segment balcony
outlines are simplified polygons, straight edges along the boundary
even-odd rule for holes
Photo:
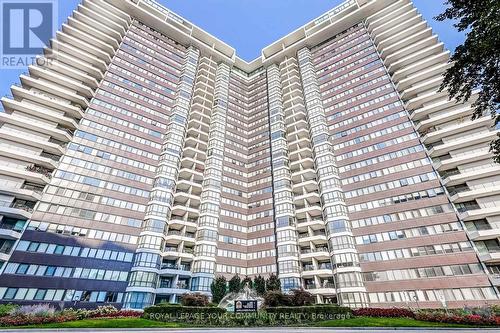
[[[315,284],[305,285],[305,289],[307,290],[311,290],[311,292],[313,292],[324,293],[324,289],[331,289],[335,290],[335,284],[332,282],[323,282],[325,283]]]
[[[36,185],[38,184],[32,184],[26,183],[22,185],[21,189],[29,191],[32,191],[36,193],[41,195],[43,191],[44,187],[42,186]]]
[[[421,120],[414,122],[417,129],[422,135],[425,135],[428,129],[433,127],[433,126],[437,125],[458,119],[464,117],[469,118],[472,113],[471,105],[459,105],[452,108],[447,112],[439,115],[434,115],[430,118],[425,118]]]
[[[325,260],[330,258],[329,250],[326,246],[324,247],[318,247],[314,249],[311,249],[301,250],[300,254],[301,254],[300,258],[305,260],[307,259],[314,258],[320,260]]]
[[[188,284],[179,284],[172,288],[164,287],[160,285],[156,290],[156,294],[162,294],[162,295],[166,294],[168,295],[173,294],[182,295],[190,292]]]
[[[322,244],[326,243],[327,239],[326,234],[324,231],[314,231],[316,232],[308,233],[303,233],[299,234],[299,243],[304,243],[311,242],[315,244]]]
[[[195,235],[194,233],[186,232],[182,232],[178,230],[169,230],[166,236],[166,240],[170,243],[175,244],[180,244],[182,241],[195,244],[194,243],[194,239]]]
[[[0,254],[3,258],[4,256],[2,255],[6,255],[6,256],[10,255],[14,246],[15,242],[15,240],[0,239]]]
[[[4,217],[0,223],[0,237],[3,239],[7,239],[14,240],[19,239],[24,228],[27,222],[26,220],[11,218]]]
[[[319,229],[324,228],[324,223],[322,219],[317,218],[313,219],[303,218],[301,219],[297,219],[297,230],[302,233],[307,231],[309,227],[313,228],[314,229]]]
[[[41,105],[45,105],[52,109],[64,112],[66,114],[70,117],[77,119],[83,118],[83,110],[81,106],[69,103],[65,103],[60,100],[42,92],[39,92],[26,89],[23,87],[16,86],[12,86],[11,89],[14,96],[20,99],[24,99],[32,101]]]
[[[490,166],[492,167],[487,167],[469,171],[462,173],[456,169],[456,172],[452,172],[442,175],[443,179],[443,183],[447,186],[452,186],[468,181],[487,177],[496,175],[500,173],[500,166]]]
[[[317,276],[325,278],[331,277],[333,273],[332,271],[332,267],[331,263],[322,263],[317,265],[303,265],[302,268],[302,274],[300,274],[304,277],[310,277]]]
[[[189,289],[189,285],[188,283],[183,281],[177,282],[175,286],[172,285],[173,282],[170,280],[160,280],[160,282],[158,288],[163,289],[178,289],[187,290]]]
[[[479,257],[482,262],[490,264],[493,263],[499,263],[500,261],[500,249],[495,249],[497,250],[492,250],[492,252],[484,253],[482,254],[480,253]]]
[[[460,219],[464,221],[468,221],[480,219],[496,215],[500,215],[500,207],[494,207],[482,208],[478,206],[477,207],[462,211],[459,210],[460,214],[459,215]]]
[[[436,142],[448,136],[454,135],[471,130],[476,128],[490,125],[492,121],[490,117],[488,116],[472,121],[464,121],[461,123],[455,125],[442,128],[437,128],[434,126],[428,129],[422,139],[423,142],[427,144],[431,143]]]
[[[488,229],[481,229],[468,231],[468,234],[471,239],[475,241],[486,240],[491,239],[495,239],[499,237],[500,237],[500,228],[492,228]]]
[[[446,155],[443,157],[433,158],[433,164],[438,171],[444,171],[456,168],[458,166],[469,163],[476,162],[482,160],[491,159],[491,153],[486,149],[477,151],[472,151],[468,154],[455,157],[453,157]]]
[[[178,270],[183,271],[190,271],[191,267],[190,265],[180,264],[162,263],[161,267],[162,271],[164,269]]]
[[[173,228],[180,229],[183,227],[187,227],[187,231],[192,232],[196,231],[197,226],[198,218],[185,218],[181,216],[176,216],[172,215],[170,220],[168,224]]]
[[[0,187],[0,193],[4,194],[8,196],[14,197],[20,200],[31,201],[29,202],[36,201],[40,201],[41,197],[44,187],[37,184],[24,183],[26,184],[17,184],[13,187]]]
[[[467,187],[462,188],[461,190],[450,194],[451,194],[451,200],[455,203],[465,202],[479,198],[496,195],[500,194],[500,186],[490,183],[484,185],[489,185],[491,186],[486,186],[482,188],[474,189],[470,189]]]
[[[302,205],[295,205],[296,213],[297,218],[300,219],[307,218],[308,215],[312,217],[318,217],[322,215],[322,211],[321,207],[319,203],[308,206]]]
[[[493,285],[497,287],[500,286],[500,274],[493,274],[491,275],[490,276],[490,280]]]
[[[177,275],[182,276],[189,277],[192,275],[191,271],[191,267],[190,265],[186,265],[166,264],[165,263],[161,265],[159,274],[162,276],[175,276]]]
[[[461,139],[450,141],[445,143],[441,141],[435,143],[428,146],[429,148],[429,156],[433,157],[448,154],[450,151],[461,148],[460,149],[474,145],[483,143],[488,142],[497,137],[498,131],[491,131],[487,132],[483,132],[469,137],[465,137]]]
[[[35,204],[35,202],[28,201],[24,200],[15,199],[13,203],[5,201],[0,203],[0,214],[9,217],[19,219],[27,219],[31,218],[31,213],[33,212],[33,208]]]
[[[52,171],[44,167],[33,164],[26,166],[26,170],[30,172],[32,172],[40,174],[50,179],[52,176]]]
[[[167,246],[164,248],[164,252],[178,252],[178,248],[177,247]]]

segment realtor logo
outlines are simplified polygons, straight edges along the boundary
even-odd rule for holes
[[[57,0],[0,0],[1,27],[1,68],[23,68],[37,61],[36,56],[42,54],[44,49],[56,32]]]

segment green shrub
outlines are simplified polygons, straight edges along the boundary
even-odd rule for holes
[[[227,281],[225,277],[223,276],[217,276],[212,282],[211,284],[212,302],[217,303],[219,303],[224,297],[227,293]]]
[[[303,289],[295,289],[291,291],[291,295],[289,295],[290,299],[291,305],[296,306],[307,306],[312,305],[314,300],[314,296],[310,293],[306,291]]]
[[[277,291],[281,290],[281,282],[277,276],[278,275],[272,274],[271,273],[266,281],[266,291]]]
[[[312,305],[314,300],[314,296],[310,293],[302,289],[293,289],[290,294],[285,294],[278,290],[273,290],[267,291],[264,295],[264,307],[290,306],[307,306]]]
[[[254,289],[256,290],[257,294],[261,296],[265,294],[266,288],[265,284],[266,282],[264,278],[261,276],[259,275],[255,277],[253,283]]]
[[[221,308],[210,306],[202,307],[188,306],[184,306],[177,304],[171,304],[163,303],[157,305],[151,306],[144,309],[144,317],[149,318],[151,314],[163,314],[168,315],[174,317],[180,317],[184,315],[201,314],[205,314],[209,315],[214,314],[222,314],[226,312],[226,310]]]
[[[295,306],[281,307],[271,307],[257,313],[231,313],[227,312],[223,309],[215,307],[189,307],[171,304],[160,304],[155,306],[149,307],[144,310],[143,318],[160,321],[171,322],[183,322],[198,326],[228,327],[261,326],[303,326],[317,321],[349,318],[351,313],[349,308],[341,307],[334,305]]]
[[[290,306],[291,304],[291,298],[287,295],[283,294],[280,290],[269,290],[271,291],[267,291],[264,295],[264,306],[267,307]]]
[[[264,310],[268,313],[281,314],[301,314],[312,315],[314,314],[319,315],[319,314],[326,315],[324,314],[333,315],[351,315],[351,309],[347,307],[343,307],[336,305],[328,305],[323,305],[299,306],[287,306],[269,307]]]
[[[8,313],[15,311],[19,306],[14,304],[8,303],[10,304],[0,304],[0,317],[2,317],[8,315],[10,314]]]
[[[208,305],[209,304],[209,300],[208,296],[203,294],[198,293],[194,293],[192,294],[186,294],[182,296],[181,304],[184,306],[200,307],[204,307]]]
[[[242,289],[241,279],[240,278],[238,274],[236,274],[229,280],[228,285],[228,289],[229,293],[237,293],[241,291]]]

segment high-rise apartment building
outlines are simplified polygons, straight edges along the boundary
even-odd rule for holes
[[[284,291],[303,287],[315,295],[317,302],[335,302],[349,306],[416,306],[427,307],[475,305],[498,302],[500,247],[500,166],[493,163],[487,145],[498,133],[488,115],[471,122],[471,102],[460,105],[438,90],[450,55],[409,0],[349,0],[262,50],[262,56],[249,63],[237,57],[234,49],[151,0],[83,0],[59,31],[37,65],[31,65],[7,98],[3,97],[0,118],[0,258],[3,262],[0,277],[1,302],[49,302],[88,306],[105,303],[137,309],[162,301],[177,302],[186,292],[208,292],[215,275],[265,276],[278,273]]]

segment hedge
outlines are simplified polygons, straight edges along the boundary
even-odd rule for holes
[[[161,304],[152,306],[144,309],[143,318],[171,322],[203,322],[209,318],[215,318],[226,313],[227,310],[211,306],[203,307],[185,306],[174,304],[163,303]]]
[[[269,307],[265,308],[266,313],[282,314],[280,313],[297,314],[303,314],[307,315],[318,314],[347,315],[351,315],[351,309],[347,307],[343,307],[335,305],[312,305],[310,306],[289,306]]]
[[[182,322],[202,326],[225,326],[229,327],[248,326],[273,326],[304,325],[313,322],[326,320],[350,318],[351,310],[345,307],[341,307],[334,305],[322,305],[291,307],[274,307],[266,308],[256,313],[230,313],[222,309],[215,307],[192,307],[177,305],[160,304],[155,306],[149,307],[144,310],[143,318],[160,321],[173,322]]]
[[[401,308],[360,308],[352,311],[353,315],[355,316],[378,317],[403,318],[401,317],[415,318],[415,313],[409,309]]]

